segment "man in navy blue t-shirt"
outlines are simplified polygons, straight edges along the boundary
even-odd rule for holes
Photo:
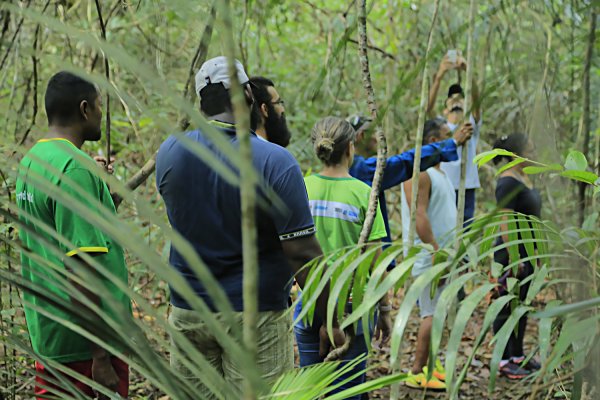
[[[272,381],[285,372],[293,368],[293,346],[289,317],[284,316],[293,275],[307,262],[323,254],[314,236],[315,229],[300,168],[293,156],[284,148],[261,139],[251,132],[252,159],[263,189],[257,191],[258,201],[256,216],[259,273],[258,368],[264,378]],[[233,308],[241,331],[243,304],[243,271],[241,221],[241,207],[239,185],[231,180],[239,177],[238,169],[213,141],[209,133],[196,130],[185,133],[183,137],[170,136],[160,147],[157,158],[156,171],[157,187],[165,203],[170,223],[191,245],[223,289]],[[192,308],[181,294],[171,290],[172,311],[169,320],[172,327],[186,335],[189,339],[234,389],[241,390],[243,373],[221,345],[220,338],[213,335],[202,319],[202,315]],[[196,91],[200,97],[201,109],[220,135],[236,149],[238,145],[229,93],[230,84],[226,57],[218,57],[205,62],[196,76]],[[213,302],[206,287],[196,275],[179,248],[171,246],[170,263],[186,280],[195,293],[216,313],[220,311]],[[179,352],[172,352],[170,363],[199,389],[198,398],[214,398],[203,377],[193,377]],[[244,86],[247,103],[252,104],[252,94],[247,85],[248,78],[241,64],[236,60],[237,78]],[[317,302],[317,313],[325,316],[327,297],[326,291]],[[192,144],[213,157],[209,163],[191,150]],[[343,341],[343,333],[335,329],[336,345]],[[306,277],[300,273],[296,278],[302,286]],[[220,174],[225,171],[230,174],[228,178]]]

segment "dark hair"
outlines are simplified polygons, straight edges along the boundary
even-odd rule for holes
[[[70,72],[62,71],[52,76],[48,83],[45,95],[45,107],[49,125],[61,124],[78,121],[81,117],[80,110],[80,103],[85,100],[91,105],[95,104],[98,94],[98,90],[94,84]]]
[[[218,83],[214,84],[209,84],[202,89],[199,94],[200,96],[200,108],[203,113],[209,117],[232,110],[232,108],[229,91],[222,83]]]
[[[264,77],[258,76],[254,76],[249,79],[252,92],[255,100],[258,104],[259,108],[263,104],[270,104],[272,97],[268,91],[268,87],[275,87],[274,83],[269,79]]]
[[[311,137],[316,155],[321,161],[327,165],[335,165],[339,164],[349,144],[355,140],[356,136],[356,132],[350,123],[343,119],[336,117],[325,117],[316,123],[312,130]]]
[[[428,144],[430,137],[436,137],[436,138],[440,136],[440,131],[443,125],[447,123],[442,117],[437,117],[426,121],[424,125],[422,143],[424,145]]]
[[[272,80],[261,76],[254,76],[249,79],[250,86],[254,100],[254,104],[251,115],[251,121],[252,129],[256,129],[256,128],[261,120],[260,108],[262,104],[266,104],[269,113],[273,113],[273,104],[271,103],[272,97],[268,91],[268,87],[273,87],[275,86]]]
[[[233,109],[231,102],[229,90],[225,88],[222,83],[217,83],[215,84],[209,84],[200,91],[200,108],[203,113],[209,117],[223,113],[232,111]],[[250,115],[251,119],[250,124],[250,129],[255,130],[259,119],[258,114],[258,110],[256,102],[252,102],[252,99],[246,98],[246,102],[250,109]]]
[[[493,147],[495,149],[501,149],[509,151],[518,155],[522,155],[526,149],[529,139],[527,135],[522,133],[514,133],[510,135],[506,135],[502,136],[495,141]],[[510,161],[512,158],[508,156],[503,155],[501,156],[496,156],[493,160],[495,164],[499,164],[501,161],[506,160]]]
[[[464,98],[464,92],[460,84],[459,83],[455,83],[450,86],[448,90],[448,98],[450,98],[455,94],[459,94],[463,96]]]

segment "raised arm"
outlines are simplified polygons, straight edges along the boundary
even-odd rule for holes
[[[471,137],[473,129],[469,125],[455,131],[453,138],[423,146],[422,148],[420,169],[423,171],[442,162],[454,161],[458,160],[457,146],[459,146]],[[388,157],[384,173],[382,185],[382,190],[386,190],[399,184],[411,178],[415,157],[415,148],[399,154]],[[364,158],[357,159],[350,169],[350,174],[354,177],[370,185],[373,179],[376,167],[376,157]]]
[[[473,76],[472,85],[472,114],[475,121],[478,124],[481,119],[481,100],[476,78]]]
[[[441,83],[447,71],[456,68],[456,64],[450,61],[447,55],[443,57],[437,72],[433,78],[432,85],[430,89],[429,94],[427,108],[427,115],[431,118],[435,117],[435,105]]]

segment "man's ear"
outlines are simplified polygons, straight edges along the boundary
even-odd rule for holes
[[[88,119],[89,107],[90,106],[88,101],[86,100],[82,100],[79,105],[81,116],[86,120]]]
[[[266,118],[268,118],[268,108],[266,104],[264,102],[262,105],[261,103],[260,110],[261,112],[263,117]]]

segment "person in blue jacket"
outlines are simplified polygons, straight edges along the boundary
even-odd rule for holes
[[[387,157],[379,199],[380,207],[383,215],[387,236],[382,241],[391,242],[389,223],[384,191],[411,179],[415,156],[415,148],[405,152]],[[458,160],[457,148],[464,143],[471,137],[473,131],[472,124],[468,123],[455,130],[452,138],[442,141],[422,146],[420,170],[424,171],[440,162],[445,162]],[[366,183],[371,186],[375,174],[377,157],[373,156],[366,158],[359,155],[355,155],[353,164],[350,168],[350,175]],[[365,141],[365,134],[371,123],[370,119],[357,115],[347,118],[357,132],[357,142]],[[376,144],[374,136],[363,146],[366,150],[374,154],[376,153]]]

